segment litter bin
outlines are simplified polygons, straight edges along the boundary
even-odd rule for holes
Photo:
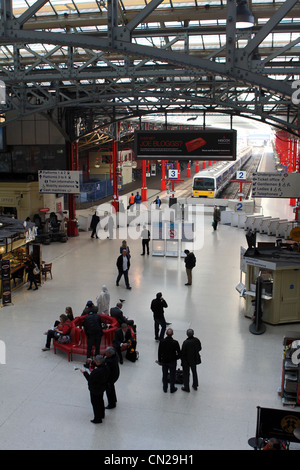
[[[170,197],[169,200],[169,207],[171,207],[176,204],[177,204],[177,198],[173,197]]]

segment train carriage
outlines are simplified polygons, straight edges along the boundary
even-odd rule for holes
[[[192,197],[216,198],[225,187],[226,187],[239,169],[241,169],[251,156],[251,148],[246,148],[240,152],[239,158],[237,160],[229,162],[223,162],[210,168],[207,170],[202,170],[194,175],[193,180]]]

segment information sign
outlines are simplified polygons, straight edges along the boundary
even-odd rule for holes
[[[281,173],[254,173],[252,180],[252,197],[269,198],[300,198],[300,173],[289,173],[283,172]]]
[[[39,170],[38,174],[39,180],[39,192],[53,194],[57,193],[68,194],[76,194],[80,193],[80,180],[79,182],[80,175],[80,171],[58,170]]]

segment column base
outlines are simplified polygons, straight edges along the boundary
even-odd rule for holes
[[[141,188],[141,200],[143,201],[147,201],[147,187],[143,188]]]
[[[78,225],[77,221],[73,220],[69,220],[67,223],[67,235],[70,237],[79,236]]]

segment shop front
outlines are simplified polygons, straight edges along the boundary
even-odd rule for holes
[[[36,228],[34,224],[30,222],[26,222],[8,217],[0,216],[0,293],[2,305],[6,305],[12,302],[12,292],[22,286],[27,281],[26,270],[26,263],[31,255],[38,267],[41,267],[41,250],[40,245],[31,243],[35,240],[36,232]],[[40,281],[40,273],[38,276],[38,281]]]

